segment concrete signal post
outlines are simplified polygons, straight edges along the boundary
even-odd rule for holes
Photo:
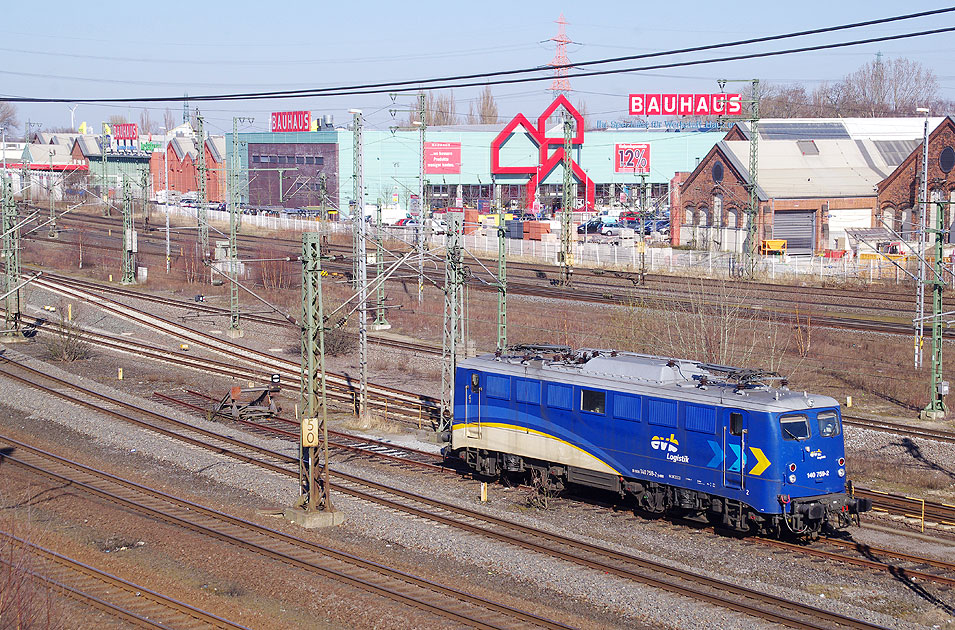
[[[321,233],[306,231],[303,235],[303,283],[302,362],[301,401],[302,406],[299,467],[300,495],[294,506],[286,509],[283,515],[289,520],[307,528],[318,528],[339,525],[344,522],[344,513],[334,510],[330,494],[327,435],[327,402],[324,337],[324,315],[321,276]]]

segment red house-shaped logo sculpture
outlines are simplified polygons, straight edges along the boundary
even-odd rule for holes
[[[491,146],[491,173],[497,175],[530,175],[526,188],[527,199],[535,199],[537,186],[564,160],[564,137],[546,137],[546,120],[562,106],[575,121],[576,132],[571,141],[573,147],[578,147],[584,143],[584,121],[581,115],[564,96],[560,94],[538,118],[536,128],[522,113],[515,116],[494,139]],[[500,166],[500,150],[504,143],[514,134],[518,127],[522,127],[537,148],[539,155],[537,164],[522,166]],[[571,159],[572,175],[585,186],[585,201],[587,208],[592,209],[595,202],[595,185],[575,160]]]

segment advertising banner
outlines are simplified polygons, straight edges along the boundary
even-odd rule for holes
[[[311,112],[307,111],[292,111],[288,112],[273,112],[271,115],[271,132],[306,132],[310,130],[311,116]]]
[[[652,116],[699,116],[722,115],[740,115],[742,111],[742,102],[740,94],[729,94],[725,93],[711,94],[629,94],[629,115]]]
[[[630,143],[628,144],[615,144],[614,149],[614,173],[650,174],[650,143]]]
[[[426,142],[424,147],[425,157],[424,171],[426,175],[433,174],[461,174],[461,143],[457,142]]]
[[[112,130],[112,135],[115,140],[138,140],[138,126],[134,123],[126,123],[122,124],[114,124]]]

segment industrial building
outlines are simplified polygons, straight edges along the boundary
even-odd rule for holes
[[[514,209],[530,207],[537,200],[545,211],[555,207],[562,195],[563,167],[561,160],[548,166],[531,130],[517,127],[499,152],[499,172],[492,169],[492,145],[507,126],[503,125],[460,125],[425,129],[424,162],[425,200],[432,207],[488,207],[496,201]],[[327,206],[347,212],[353,197],[354,130],[333,126],[328,116],[317,131],[239,133],[241,176],[248,186],[242,200],[252,206],[290,209]],[[581,133],[581,141],[574,143],[575,180],[583,173],[594,185],[596,206],[630,205],[636,199],[636,191],[644,182],[650,197],[664,197],[675,172],[692,170],[721,137],[721,133],[648,129],[606,129]],[[417,128],[384,130],[363,128],[365,204],[396,205],[405,210],[413,206],[418,194],[422,157],[421,135]],[[648,173],[644,176],[621,170],[616,154],[618,148],[647,144]],[[539,199],[528,203],[525,190],[529,179],[540,179]],[[586,186],[578,186],[578,208],[587,205]],[[500,173],[513,165],[522,165],[523,173]],[[224,141],[230,156],[233,142],[229,133]],[[562,133],[558,126],[547,135]]]
[[[887,226],[903,237],[911,233],[918,218],[917,193],[922,170],[921,157],[925,118],[852,118],[848,119],[762,119],[758,125],[758,191],[757,240],[785,239],[790,255],[847,249],[847,229]],[[749,160],[751,129],[749,122],[736,124],[689,175],[685,176],[673,203],[671,236],[675,245],[689,245],[719,251],[741,251],[745,237],[750,185]],[[951,118],[929,118],[929,187],[931,199],[951,199],[955,178],[939,169],[939,153],[955,144],[955,127]],[[949,209],[945,225],[951,225],[953,218]]]

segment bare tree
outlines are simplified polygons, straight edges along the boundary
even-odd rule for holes
[[[17,111],[16,106],[11,103],[3,101],[0,101],[0,126],[1,126],[9,130],[19,127],[19,123],[17,119]]]
[[[490,87],[491,86],[487,85],[478,97],[476,107],[473,101],[469,105],[469,111],[467,119],[469,124],[498,124],[498,109]]]
[[[586,101],[582,99],[579,99],[577,105],[577,110],[583,121],[585,131],[593,128],[590,126],[589,115],[589,110]]]
[[[164,111],[163,116],[163,123],[167,133],[176,126],[175,122],[175,118],[171,110],[167,107]]]
[[[156,132],[155,124],[151,118],[149,110],[143,107],[140,114],[139,129],[139,133],[144,134],[151,134]]]
[[[127,117],[123,115],[119,114],[114,114],[109,116],[108,121],[109,125],[111,126],[119,124],[124,124],[128,122]]]
[[[456,106],[452,89],[446,93],[436,93],[429,91],[426,96],[425,103],[425,122],[427,126],[444,125],[452,125],[457,123]],[[409,112],[407,127],[409,128],[413,127],[413,123],[418,120],[417,100],[415,106]]]

